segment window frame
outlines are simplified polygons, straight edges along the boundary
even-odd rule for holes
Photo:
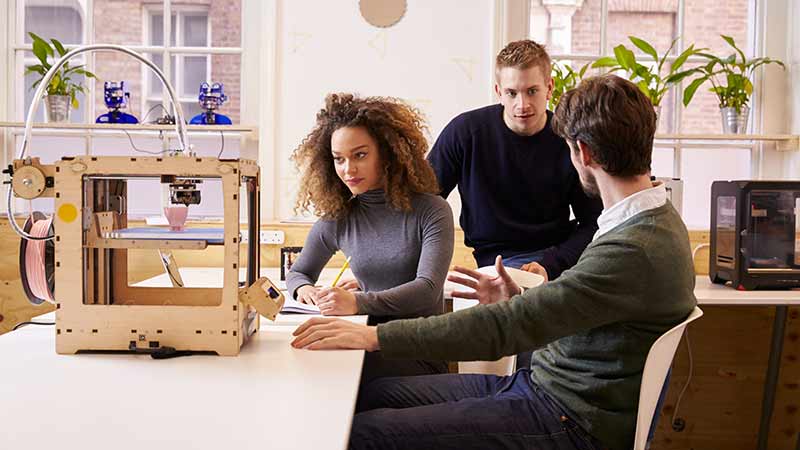
[[[24,91],[24,63],[19,62],[18,54],[32,51],[32,45],[24,43],[24,27],[17,25],[24,23],[24,15],[26,0],[13,0],[8,3],[9,10],[16,19],[14,24],[9,23],[9,37],[13,37],[8,44],[8,56],[14,71],[9,82],[13,87],[9,92],[14,92],[14,98],[9,98],[9,104],[14,106],[9,112],[23,111],[22,120],[26,117],[24,94],[21,101],[18,93]],[[139,53],[150,53],[163,52],[178,55],[208,56],[207,73],[210,73],[212,55],[238,55],[244,62],[244,29],[246,22],[244,0],[242,0],[242,11],[241,26],[243,30],[240,36],[239,46],[233,47],[215,47],[210,45],[205,47],[167,46],[154,46],[144,44],[146,36],[142,36],[142,44],[124,46]],[[68,3],[60,0],[50,0],[59,4],[51,6],[74,5],[83,19],[82,45],[95,44],[93,15],[95,0],[86,0],[82,2],[72,0]],[[145,5],[145,9],[152,8],[161,9],[164,17],[171,16],[172,12],[185,8],[198,9],[192,5],[172,5],[171,0],[164,0],[160,5]],[[89,101],[84,122],[88,123],[89,119],[97,116],[98,112],[94,101]],[[90,54],[85,60],[87,70],[94,72],[95,58]],[[165,53],[164,75],[169,80],[171,76],[171,65]],[[95,98],[96,94],[94,83],[88,83],[87,88],[87,98]],[[208,42],[212,44],[213,32],[209,13]],[[167,93],[163,92],[162,104],[169,108],[170,102]],[[170,21],[165,21],[165,36],[169,36],[171,25]],[[196,98],[182,97],[178,92],[179,101],[196,101]],[[87,136],[87,155],[91,146],[91,137]],[[143,75],[143,86],[149,82],[149,76]],[[69,51],[77,46],[75,44],[64,45]],[[149,75],[150,69],[142,65],[142,71]],[[142,27],[149,29],[149,24],[145,22]],[[11,115],[12,120],[17,120],[18,116]]]
[[[150,55],[160,53],[164,62],[169,58],[169,63],[163,63],[163,71],[167,80],[171,79],[173,70],[175,74],[175,82],[173,86],[178,97],[179,103],[190,103],[197,102],[197,97],[188,97],[184,95],[182,77],[184,69],[184,59],[188,56],[200,56],[206,58],[206,75],[211,74],[211,68],[212,53],[196,53],[190,54],[176,53],[174,49],[183,48],[189,48],[184,45],[184,37],[182,33],[186,17],[200,15],[197,13],[204,13],[207,20],[206,40],[210,44],[213,38],[209,6],[199,5],[184,5],[172,6],[169,14],[170,20],[169,30],[171,35],[171,17],[174,13],[176,17],[175,25],[175,45],[171,44],[169,37],[165,34],[161,47],[150,43],[151,21],[154,15],[160,13],[163,17],[167,17],[166,8],[153,5],[145,5],[143,12],[142,42],[150,48],[158,48],[162,50],[148,51]],[[165,108],[169,106],[169,101],[164,90],[159,94],[152,92],[151,74],[152,70],[142,65],[142,91],[146,94],[141,96],[140,105],[143,112],[148,110],[147,103],[155,103],[160,101]],[[176,56],[176,63],[173,69],[172,56]],[[214,48],[209,45],[207,48]],[[187,116],[187,120],[192,118]]]
[[[557,53],[550,55],[553,62],[566,60],[576,62],[581,64],[594,61],[600,57],[613,56],[613,52],[608,41],[608,21],[609,15],[608,0],[601,0],[599,54]],[[660,137],[656,135],[655,148],[673,148],[673,166],[672,177],[681,179],[681,156],[684,149],[704,148],[708,145],[687,143],[681,138]],[[754,26],[748,28],[747,47],[751,49],[760,49],[758,36],[763,38],[760,28],[759,11],[764,8],[758,8],[758,0],[748,0],[748,17]],[[671,100],[671,118],[676,127],[674,135],[681,136],[685,131],[681,129],[682,123],[681,118],[685,108],[682,102],[684,83],[680,82],[672,86],[673,92]],[[667,62],[672,63],[686,48],[683,36],[685,32],[685,6],[686,0],[677,0],[676,24],[677,40],[674,51],[674,55],[666,58]],[[759,142],[754,142],[747,144],[738,142],[731,143],[731,147],[745,147],[751,150],[751,176],[760,175],[760,152],[763,145]],[[751,100],[753,134],[759,134],[761,127],[762,96],[755,91]],[[637,61],[651,63],[655,61],[651,56],[644,54],[636,54]],[[685,63],[692,63],[703,62],[703,58],[695,57],[689,57]],[[763,74],[759,72],[755,76],[754,85],[759,85]],[[760,52],[756,51],[750,51],[748,57],[752,57]],[[528,0],[528,16],[530,16],[530,4],[532,0]],[[530,36],[530,26],[526,32]]]

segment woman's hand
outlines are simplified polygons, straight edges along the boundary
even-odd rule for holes
[[[450,275],[446,278],[452,282],[465,286],[474,290],[473,292],[467,291],[453,291],[451,296],[459,298],[473,299],[477,300],[482,304],[491,304],[506,300],[513,296],[521,293],[521,289],[506,271],[502,263],[502,257],[497,255],[495,267],[498,274],[497,276],[490,276],[477,271],[457,266],[453,270],[472,278],[467,278],[455,275]]]
[[[319,292],[321,290],[311,285],[304,285],[296,290],[297,297],[297,301],[308,304],[316,305],[318,304]]]
[[[379,345],[376,327],[357,324],[342,319],[324,318],[311,318],[296,329],[292,334],[297,337],[290,344],[296,348],[304,348],[312,350],[331,349],[358,349],[370,351],[379,350]]]
[[[339,287],[325,288],[318,291],[317,303],[322,314],[327,316],[340,315],[352,315],[357,314],[358,310],[355,294],[354,293]]]
[[[343,279],[338,282],[336,287],[344,289],[351,292],[356,292],[361,290],[360,286],[358,282],[355,278],[346,278],[348,279]]]

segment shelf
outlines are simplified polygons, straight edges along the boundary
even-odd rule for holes
[[[720,142],[726,142],[738,144],[743,144],[755,142],[775,142],[776,150],[783,151],[796,151],[800,150],[800,135],[782,134],[683,134],[655,134],[655,141],[673,141]]]
[[[797,141],[800,136],[797,135],[785,134],[763,135],[757,134],[656,134],[654,139],[688,140],[711,140],[734,141],[740,140],[747,141]]]
[[[104,130],[113,131],[117,130],[154,131],[175,131],[175,125],[139,124],[108,124],[86,123],[33,123],[33,130]],[[188,132],[218,132],[257,133],[257,127],[244,125],[185,125]],[[24,122],[4,122],[0,121],[0,128],[25,128]]]

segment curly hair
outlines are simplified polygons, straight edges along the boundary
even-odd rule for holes
[[[364,127],[377,143],[383,167],[385,197],[394,209],[405,211],[411,210],[411,196],[415,193],[439,193],[439,188],[433,169],[425,158],[428,146],[423,131],[428,130],[421,112],[401,100],[389,97],[360,97],[347,93],[334,93],[326,96],[325,105],[316,115],[316,125],[294,151],[291,158],[301,172],[301,181],[294,212],[301,210],[309,211],[312,203],[317,216],[334,219],[342,218],[350,211],[352,194],[336,173],[332,154],[331,137],[337,129],[345,127]]]

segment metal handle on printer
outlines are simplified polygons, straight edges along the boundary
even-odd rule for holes
[[[23,159],[31,134],[33,123],[33,118],[45,90],[58,69],[70,59],[80,54],[100,50],[118,51],[129,55],[139,60],[154,71],[168,92],[171,101],[175,109],[176,117],[176,131],[178,135],[179,145],[178,151],[186,151],[188,143],[183,111],[172,86],[171,86],[162,72],[156,65],[142,56],[138,53],[123,46],[108,44],[94,44],[75,48],[64,55],[55,63],[45,75],[36,90],[31,104],[28,111],[22,145],[18,159]]]
[[[179,144],[178,151],[182,152],[188,150],[188,142],[183,111],[172,87],[160,69],[153,63],[142,56],[138,53],[123,46],[108,44],[94,44],[75,48],[64,55],[55,63],[45,75],[36,90],[29,108],[25,124],[25,129],[18,159],[23,159],[32,133],[33,118],[46,88],[57,71],[62,66],[70,59],[80,54],[100,50],[118,51],[129,55],[139,60],[154,71],[166,89],[175,110],[176,118],[176,132],[178,136]],[[48,240],[53,239],[54,235],[43,237],[36,237],[27,233],[19,227],[14,219],[12,208],[12,189],[9,184],[7,203],[7,216],[10,224],[16,233],[23,238],[29,240]]]

